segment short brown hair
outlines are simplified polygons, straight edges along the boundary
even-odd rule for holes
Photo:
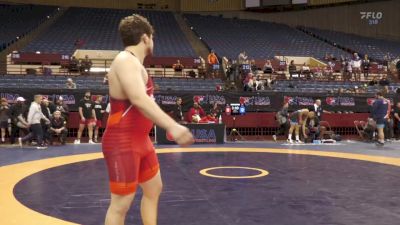
[[[154,30],[152,26],[146,18],[137,14],[133,14],[133,15],[126,17],[122,19],[119,25],[119,30],[123,44],[125,47],[139,44],[142,36],[143,34],[147,34],[150,37],[154,32]]]

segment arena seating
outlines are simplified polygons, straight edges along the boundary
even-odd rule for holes
[[[0,77],[1,81],[0,84],[0,88],[19,88],[24,89],[28,88],[41,89],[64,89],[65,87],[66,77],[62,76],[41,76],[29,75],[23,76],[5,75]],[[160,90],[189,91],[214,91],[217,84],[218,85],[222,85],[222,81],[219,79],[197,79],[175,78],[162,78],[154,77],[154,82],[159,86]],[[77,89],[105,90],[109,87],[103,84],[103,77],[99,76],[78,76],[73,78],[77,85]]]
[[[364,82],[354,82],[332,81],[309,81],[305,82],[301,80],[293,80],[291,81],[285,80],[275,82],[277,83],[273,85],[273,90],[279,92],[291,92],[314,93],[326,93],[335,91],[336,94],[339,88],[345,89],[353,89],[356,87],[361,88],[368,83]],[[373,86],[367,86],[367,93],[376,93],[377,91],[382,89],[382,87],[378,85]],[[394,83],[389,86],[389,91],[395,92],[397,88],[400,88],[400,83]]]
[[[56,9],[56,7],[46,6],[22,5],[8,5],[0,4],[0,17],[1,25],[0,25],[2,32],[0,32],[0,51],[6,48],[10,44],[14,43],[17,39],[23,37],[33,29],[37,27],[41,23],[47,19],[47,16],[51,15]]]
[[[56,23],[51,26],[49,30],[40,36],[26,47],[23,51],[28,52],[33,52],[40,51],[46,53],[72,54],[76,48],[85,49],[108,50],[122,50],[123,46],[118,33],[118,24],[123,17],[136,13],[143,15],[149,19],[156,31],[154,39],[155,43],[154,56],[195,56],[195,53],[190,44],[183,33],[180,29],[172,13],[170,12],[148,11],[119,10],[111,9],[70,8]]]
[[[355,51],[363,55],[368,54],[370,58],[377,60],[383,60],[385,55],[388,53],[393,57],[398,57],[400,54],[400,42],[377,39],[339,32],[312,28],[300,28],[320,38],[324,39],[329,42],[334,43],[338,45]]]
[[[324,42],[314,38],[298,30],[286,25],[252,20],[246,20],[230,19],[213,16],[204,16],[193,14],[186,14],[185,16],[193,29],[210,48],[214,49],[219,56],[226,56],[229,58],[236,59],[240,51],[245,50],[250,58],[261,59],[272,58],[277,55],[294,56],[312,56],[316,58],[322,59],[326,53],[336,55],[346,55],[347,53]]]

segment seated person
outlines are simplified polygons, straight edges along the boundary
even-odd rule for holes
[[[307,63],[303,63],[301,70],[301,74],[305,75],[305,77],[309,77],[311,73],[310,67],[305,64]]]
[[[66,84],[66,88],[69,89],[76,89],[77,87],[76,88],[76,83],[73,82],[72,78],[68,78]]]
[[[315,140],[319,139],[320,130],[319,121],[318,117],[315,116],[315,112],[311,111],[310,113],[309,111],[307,117],[303,123],[302,128],[302,130],[305,142],[313,142],[313,140]]]
[[[274,70],[272,66],[272,64],[270,60],[266,60],[266,62],[263,67],[263,70],[264,74],[270,74],[274,72]]]
[[[87,55],[84,57],[86,58],[81,61],[80,69],[81,73],[89,73],[92,65],[92,61],[88,58],[88,55]]]
[[[62,117],[61,116],[61,112],[57,110],[53,114],[53,116],[50,121],[50,126],[49,130],[50,138],[50,143],[52,146],[53,142],[53,138],[54,136],[58,136],[61,143],[63,145],[65,144],[67,135],[67,131],[65,119]]]
[[[181,63],[180,60],[177,60],[177,63],[173,64],[173,66],[172,66],[175,72],[182,72],[184,67]]]
[[[70,60],[68,68],[69,72],[78,72],[79,69],[78,68],[79,63],[78,59],[75,58],[75,56],[72,56],[71,60]]]
[[[202,118],[206,116],[206,115],[204,111],[200,105],[199,105],[198,101],[194,101],[193,106],[189,111],[188,113],[188,117],[189,121],[187,122],[191,122],[198,123],[201,119]]]

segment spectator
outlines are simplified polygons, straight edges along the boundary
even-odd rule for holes
[[[30,126],[27,120],[28,111],[29,111],[28,107],[24,104],[26,100],[22,97],[18,97],[15,104],[10,107],[10,113],[12,125],[12,131],[10,139],[11,144],[15,144],[15,138],[20,136],[20,132],[23,131],[27,134]]]
[[[67,133],[66,123],[65,119],[61,116],[62,114],[60,111],[56,110],[53,114],[53,115],[50,121],[50,127],[48,133],[49,131],[50,139],[50,145],[53,145],[53,140],[54,136],[58,136],[61,143],[63,146],[66,142],[66,139],[68,132]]]
[[[257,72],[258,68],[254,59],[253,58],[250,62],[250,65],[251,71],[253,74],[257,74]]]
[[[355,81],[360,81],[361,79],[361,67],[362,61],[356,52],[355,54],[354,52],[353,58],[351,62],[352,68],[352,72],[354,73],[354,77]]]
[[[175,76],[176,75],[182,76],[182,72],[184,68],[185,67],[181,64],[180,60],[176,60],[178,61],[174,64],[173,64],[172,68],[173,68],[175,72]]]
[[[76,83],[73,82],[72,78],[68,78],[66,84],[66,88],[69,89],[76,89],[77,87],[76,88]]]
[[[60,96],[56,101],[56,106],[55,110],[57,110],[61,112],[61,116],[66,120],[64,121],[68,121],[69,112],[69,108],[68,105],[64,103],[64,101],[63,97]]]
[[[215,50],[211,50],[210,54],[208,55],[208,59],[209,69],[211,73],[212,78],[215,78],[216,76],[216,74],[219,69],[219,64],[220,64],[218,59],[214,51]]]
[[[103,118],[105,112],[106,106],[102,103],[103,97],[104,96],[98,95],[94,103],[94,108],[96,116],[97,121],[96,122],[94,133],[94,142],[98,142],[99,133],[99,129],[102,128],[102,124]]]
[[[384,70],[387,71],[388,71],[389,67],[389,65],[392,59],[391,60],[391,56],[389,52],[385,55],[384,54],[383,67],[384,65]]]
[[[68,68],[69,72],[78,72],[79,70],[79,63],[78,58],[77,60],[75,56],[72,56],[70,60]]]
[[[369,75],[370,65],[370,59],[369,61],[368,56],[367,53],[364,57],[363,62],[362,60],[362,65],[364,76],[364,77],[367,81]]]
[[[79,144],[81,143],[80,138],[81,140],[82,133],[85,128],[86,125],[88,129],[89,140],[89,144],[94,144],[93,139],[93,127],[95,126],[96,122],[96,114],[94,108],[94,103],[91,99],[91,92],[86,90],[84,98],[80,100],[78,109],[79,111],[80,121],[79,128],[77,136],[77,138],[74,142],[74,144]]]
[[[223,58],[222,56],[222,67],[225,77],[230,78],[226,75],[228,75],[228,70],[230,66],[228,58],[224,56]]]
[[[400,138],[400,102],[397,102],[396,106],[394,110],[394,118],[397,129],[396,135],[396,139],[399,140]]]
[[[348,59],[346,62],[345,67],[344,80],[346,81],[350,81],[352,78],[353,68],[352,64],[352,60]]]
[[[205,78],[206,76],[206,63],[203,57],[199,56],[200,64],[199,63],[198,69],[199,77]]]
[[[1,138],[1,143],[5,143],[6,130],[8,133],[11,137],[11,124],[10,107],[9,107],[7,99],[3,98],[0,101],[0,120]]]
[[[374,76],[372,80],[367,84],[370,86],[374,86],[378,84],[378,81],[376,76]]]
[[[389,86],[390,84],[389,80],[387,79],[387,75],[385,74],[383,74],[381,79],[379,81],[379,85],[382,86]]]
[[[266,60],[266,61],[263,67],[263,73],[266,74],[272,74],[274,71],[272,64],[270,60]]]
[[[188,115],[189,122],[191,122],[198,123],[201,119],[202,118],[206,116],[205,112],[204,111],[200,105],[199,105],[198,101],[195,100],[193,104],[193,107],[189,110]]]
[[[176,104],[170,113],[171,113],[173,118],[174,118],[175,121],[180,122],[184,121],[184,116],[182,108],[182,98],[178,97],[176,100]]]
[[[297,72],[297,69],[295,63],[294,65],[294,60],[291,60],[289,66],[288,70],[289,70],[290,79],[292,79],[294,74],[298,73]]]
[[[382,94],[387,95],[385,94],[390,94],[390,91],[389,86],[384,86],[382,89]]]
[[[247,56],[245,51],[242,51],[238,56],[238,64],[240,65],[244,64],[248,64],[248,60],[247,62],[248,57],[249,56]]]
[[[34,100],[31,104],[28,115],[28,122],[30,126],[31,132],[27,135],[25,137],[21,138],[18,139],[20,147],[22,147],[23,142],[30,140],[35,137],[37,141],[38,147],[37,145],[37,149],[45,149],[47,148],[44,143],[43,140],[43,131],[42,127],[41,122],[42,119],[46,121],[46,123],[50,123],[50,122],[41,111],[41,107],[40,105],[42,101],[42,95],[34,95]]]
[[[90,74],[90,70],[92,66],[93,63],[92,62],[89,58],[88,55],[85,55],[85,57],[82,61],[81,59],[80,68],[81,75],[82,74]]]
[[[260,79],[260,75],[258,75],[257,74],[256,79],[253,84],[253,86],[256,91],[265,90],[265,81]]]
[[[246,91],[252,91],[254,87],[252,86],[254,86],[254,82],[253,77],[254,77],[252,73],[249,73],[246,77],[244,81],[243,82],[243,90]]]
[[[333,74],[334,70],[335,63],[331,61],[330,60],[327,64],[327,66],[324,71],[324,75],[329,79],[327,80],[335,80],[335,78]]]
[[[301,74],[303,74],[305,78],[306,77],[308,80],[311,76],[311,72],[310,67],[305,64],[307,63],[303,63],[301,70]]]

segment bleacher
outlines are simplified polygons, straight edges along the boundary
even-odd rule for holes
[[[140,14],[148,18],[156,31],[154,39],[155,43],[154,56],[195,56],[195,53],[190,44],[183,33],[180,29],[172,13],[159,11],[140,11],[128,10],[106,9],[74,8],[69,8],[66,13],[43,34],[22,50],[25,52],[34,52],[39,51],[43,53],[56,53],[72,55],[76,48],[84,49],[107,50],[122,50],[123,47],[118,30],[118,24],[122,18],[135,13]]]
[[[0,19],[1,23],[0,28],[0,51],[4,49],[14,42],[18,39],[23,37],[38,26],[38,25],[46,20],[57,8],[50,6],[26,5],[12,5],[0,4]]]
[[[0,88],[5,88],[38,89],[52,90],[55,89],[65,89],[66,85],[65,85],[67,77],[65,76],[54,76],[32,75],[17,76],[15,75],[4,75],[0,77]],[[159,85],[159,90],[186,91],[214,91],[217,85],[224,85],[220,79],[204,79],[182,78],[166,78],[154,77],[153,79],[155,84]],[[103,76],[75,76],[77,77],[72,77],[77,85],[77,89],[86,90],[107,90],[108,86],[103,84]]]
[[[334,47],[322,41],[316,39],[298,30],[286,25],[252,20],[231,19],[212,16],[204,16],[192,14],[186,14],[185,16],[195,32],[202,38],[202,40],[220,56],[226,56],[229,58],[236,59],[239,53],[245,49],[250,58],[259,59],[273,58],[275,56],[311,56],[320,59],[324,57],[326,53],[337,56],[349,54],[342,50]]]
[[[366,84],[367,86],[365,94],[373,94],[382,89],[383,87],[378,85],[372,86],[368,86],[368,82],[354,82],[332,81],[309,81],[305,82],[304,80],[279,80],[275,84],[271,86],[273,87],[272,91],[279,92],[290,92],[313,93],[338,93],[338,89],[348,90],[352,90],[356,87],[361,90]],[[397,88],[400,88],[400,83],[393,83],[389,85],[389,89],[393,94]]]
[[[301,28],[304,30],[312,33],[320,38],[324,39],[329,42],[335,43],[340,46],[353,50],[361,54],[361,55],[368,54],[370,58],[377,60],[383,60],[385,55],[389,53],[392,58],[398,57],[400,54],[400,42],[386,40],[380,39],[370,38],[357,35],[327,30],[324,30],[312,28]]]

